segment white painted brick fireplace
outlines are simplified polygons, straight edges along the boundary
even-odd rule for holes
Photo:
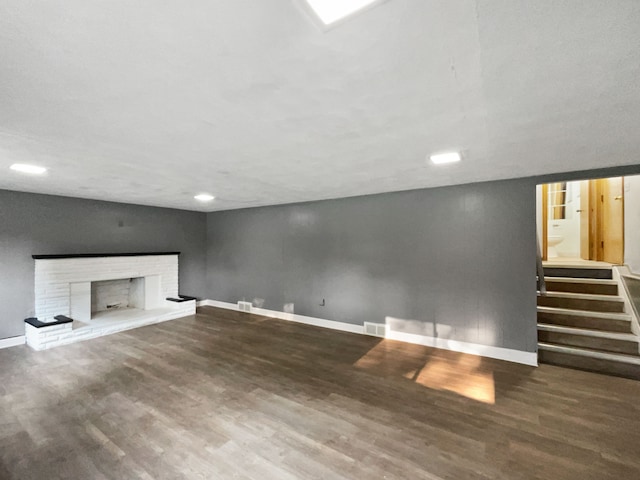
[[[91,317],[91,282],[137,278],[145,278],[145,310],[157,308],[164,304],[164,298],[178,296],[178,255],[146,255],[138,256],[92,257],[50,259],[35,259],[35,315],[41,321],[52,321],[56,315],[65,315],[80,321],[89,321]]]
[[[27,344],[39,350],[184,316],[195,314],[195,300],[178,299],[178,252],[166,254],[149,254],[42,256],[35,256],[35,311],[37,321],[26,325]],[[56,323],[56,316],[69,317],[74,322],[63,324]]]

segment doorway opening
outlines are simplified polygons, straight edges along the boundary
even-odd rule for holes
[[[640,175],[587,180],[555,182],[537,186],[537,224],[539,243],[537,263],[537,325],[539,362],[636,379],[640,378],[640,327],[632,309],[629,286],[638,275],[633,274],[640,270]]]
[[[624,238],[625,234],[624,215],[625,177],[614,177],[610,178],[556,182],[537,186],[537,212],[538,234],[541,241],[541,253],[543,262],[605,262],[618,265],[624,263]]]

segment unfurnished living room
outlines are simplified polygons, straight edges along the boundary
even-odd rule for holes
[[[640,467],[640,0],[220,0],[196,1],[0,0],[0,480],[213,479],[638,480]]]

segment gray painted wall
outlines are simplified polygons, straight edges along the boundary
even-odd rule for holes
[[[24,334],[24,318],[34,314],[34,261],[31,254],[52,254],[114,252],[180,251],[180,292],[200,297],[205,294],[206,215],[202,213],[26,193],[0,190],[0,306],[0,339]]]
[[[209,213],[207,217],[207,298],[228,302],[264,300],[263,308],[282,311],[286,303],[295,303],[295,313],[356,324],[366,321],[385,322],[386,317],[394,318],[395,326],[409,332],[532,352],[536,350],[535,222],[535,181],[525,179],[402,192],[300,204]]]

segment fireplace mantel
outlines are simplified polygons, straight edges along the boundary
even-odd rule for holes
[[[77,254],[54,254],[32,255],[33,259],[39,260],[48,259],[46,260],[55,259],[84,258],[118,257],[148,256],[175,255],[180,255],[181,252],[150,252],[128,253],[99,253]]]

